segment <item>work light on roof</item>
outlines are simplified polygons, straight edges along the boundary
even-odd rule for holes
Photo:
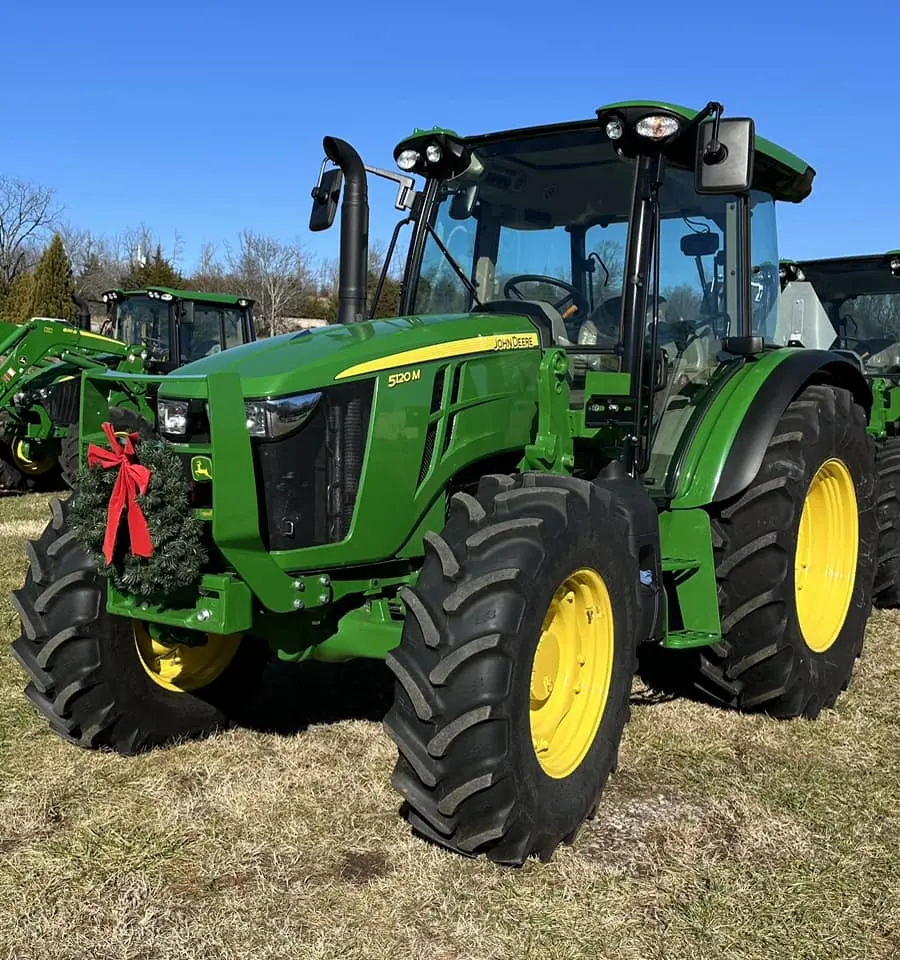
[[[624,135],[624,126],[623,121],[619,118],[613,118],[607,122],[605,129],[606,134],[609,139],[613,141],[618,140]]]
[[[426,159],[431,163],[437,163],[441,160],[443,153],[439,145],[433,143],[426,146]]]
[[[664,115],[651,115],[642,118],[636,124],[635,129],[637,134],[648,139],[659,140],[666,139],[679,131],[679,122],[675,117]]]
[[[405,171],[411,171],[416,165],[421,157],[417,150],[410,149],[405,149],[398,154],[396,162],[399,168]]]

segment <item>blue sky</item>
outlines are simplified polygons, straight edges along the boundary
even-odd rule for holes
[[[244,226],[288,240],[299,239],[321,257],[337,256],[338,232],[308,233],[309,191],[319,170],[323,134],[342,136],[357,146],[368,164],[393,168],[392,147],[414,127],[438,124],[469,133],[593,116],[596,106],[621,99],[655,98],[697,107],[717,98],[731,115],[753,115],[759,132],[808,159],[818,174],[809,202],[780,210],[781,255],[807,257],[900,248],[900,194],[893,181],[900,145],[895,93],[900,15],[886,0],[812,6],[693,3],[605,4],[572,0],[565,4],[488,2],[463,5],[287,2],[274,0],[134,4],[50,0],[38,6],[9,3],[4,11],[4,55],[0,63],[5,99],[0,172],[53,186],[72,224],[111,234],[144,222],[168,245],[178,230],[184,241],[183,267],[190,268],[204,240],[232,239]],[[371,236],[386,240],[395,217],[392,188],[380,182],[370,187]]]

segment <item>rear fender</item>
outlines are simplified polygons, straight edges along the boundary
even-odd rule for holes
[[[701,507],[731,499],[747,488],[757,474],[784,410],[810,384],[822,383],[847,388],[869,416],[873,400],[871,390],[859,366],[834,351],[786,348],[770,352],[750,363],[729,380],[709,407],[686,452],[671,508]]]

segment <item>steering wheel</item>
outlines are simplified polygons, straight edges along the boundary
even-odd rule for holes
[[[530,283],[539,283],[557,287],[565,291],[565,295],[555,301],[551,301],[551,305],[562,315],[563,321],[578,313],[582,313],[586,315],[590,312],[590,306],[588,300],[579,290],[569,283],[550,276],[525,274],[515,276],[507,280],[504,286],[504,296],[510,299],[527,300],[532,298],[526,297],[517,288],[519,284]],[[565,307],[568,302],[570,306]]]

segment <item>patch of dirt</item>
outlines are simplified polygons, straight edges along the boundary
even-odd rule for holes
[[[642,862],[653,859],[664,849],[673,832],[687,825],[698,825],[704,818],[704,810],[697,805],[659,795],[651,798],[624,799],[618,803],[599,806],[597,818],[587,824],[582,834],[581,854],[615,873],[623,872]]]
[[[382,851],[349,851],[344,853],[342,860],[336,871],[336,875],[341,879],[357,884],[364,884],[387,875],[389,871],[388,857]]]

